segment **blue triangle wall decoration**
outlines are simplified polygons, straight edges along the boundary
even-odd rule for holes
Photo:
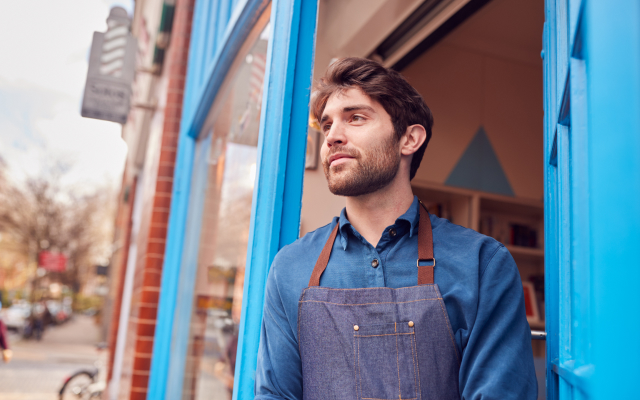
[[[489,140],[483,127],[480,127],[472,140],[445,182],[446,185],[455,186],[495,193],[510,196],[515,196],[512,188]]]

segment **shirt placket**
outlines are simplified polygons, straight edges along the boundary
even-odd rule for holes
[[[385,287],[386,285],[385,279],[386,257],[392,247],[395,238],[397,234],[397,227],[392,226],[384,231],[380,240],[375,249],[372,249],[371,260],[371,266],[374,271],[374,281],[375,287]]]
[[[378,251],[374,248],[368,245],[368,249],[365,252],[365,268],[367,268],[367,274],[368,282],[370,287],[384,287],[384,274],[382,262],[382,258]]]

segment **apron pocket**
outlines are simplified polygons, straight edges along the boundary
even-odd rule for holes
[[[419,382],[415,338],[413,323],[408,321],[394,323],[367,325],[354,327],[357,395],[359,399],[366,400],[374,399],[387,400],[410,400],[418,398],[418,388]]]

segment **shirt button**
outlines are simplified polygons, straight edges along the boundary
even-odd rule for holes
[[[389,230],[389,234],[391,237],[395,237],[397,233],[395,229],[391,229]]]
[[[373,268],[377,268],[379,264],[379,261],[376,259],[374,259],[371,263],[371,264]]]

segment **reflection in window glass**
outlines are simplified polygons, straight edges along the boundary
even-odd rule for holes
[[[246,256],[249,232],[252,196],[256,171],[257,147],[269,28],[267,25],[259,36],[253,38],[253,44],[248,51],[241,52],[233,70],[229,73],[223,86],[215,101],[200,138],[200,143],[206,143],[203,138],[210,139],[211,146],[207,162],[207,174],[198,257],[197,273],[195,283],[193,314],[191,318],[183,395],[183,399],[231,399],[242,298]]]

